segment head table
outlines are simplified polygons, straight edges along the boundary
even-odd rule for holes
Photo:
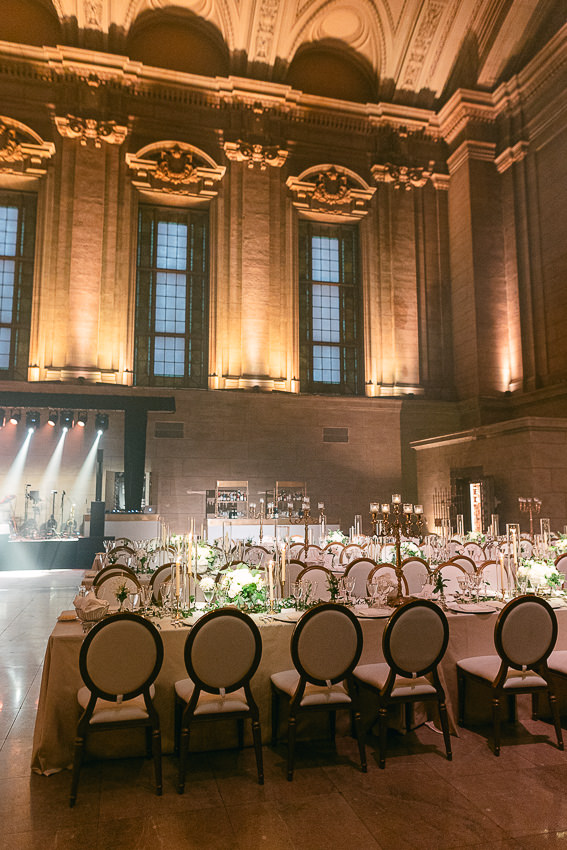
[[[46,775],[71,766],[75,732],[80,713],[76,695],[82,684],[78,662],[83,633],[80,622],[56,622],[47,644],[33,743],[32,770]],[[456,662],[464,657],[495,653],[493,635],[497,613],[479,614],[449,613],[450,638],[447,651],[440,667],[440,677],[445,689],[452,732],[456,731],[457,685],[456,680]],[[270,738],[270,674],[293,667],[289,647],[294,624],[252,615],[258,624],[262,639],[262,659],[252,682],[252,690],[259,707],[264,741]],[[163,665],[155,684],[155,705],[160,717],[163,753],[173,752],[174,682],[187,677],[183,656],[184,643],[190,630],[186,627],[173,627],[168,618],[158,620],[164,647]],[[135,729],[130,733],[111,733],[90,736],[89,751],[98,756],[123,756],[143,753],[143,740]],[[228,719],[226,724],[204,724],[191,736],[191,749],[205,750],[237,745],[236,725]],[[380,639],[388,619],[360,618],[364,641],[361,663],[384,661]],[[567,649],[567,607],[557,610],[559,630],[556,648]],[[362,703],[363,719],[370,723],[373,716],[373,705]],[[320,736],[324,727],[320,725],[312,734]],[[471,714],[467,703],[467,718]]]

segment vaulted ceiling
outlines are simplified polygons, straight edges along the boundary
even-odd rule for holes
[[[362,102],[386,100],[426,105],[440,104],[458,87],[491,89],[522,66],[565,23],[565,0],[175,0],[0,0],[0,39],[36,45],[64,44],[126,55],[147,65],[210,76],[239,76],[287,84],[306,93]]]

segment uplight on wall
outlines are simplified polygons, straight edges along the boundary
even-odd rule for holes
[[[10,418],[10,423],[16,425],[21,421],[21,412],[16,410],[16,411],[12,410]]]
[[[101,434],[108,429],[109,425],[109,419],[107,414],[103,413],[97,413],[95,419],[95,428],[98,433]]]
[[[27,411],[26,416],[26,427],[29,432],[32,432],[38,429],[40,425],[40,415],[38,411]]]
[[[69,430],[73,427],[74,421],[73,412],[69,410],[62,410],[60,416],[60,423],[62,428]]]
[[[86,425],[88,419],[88,415],[86,411],[82,411],[78,413],[77,421],[77,425],[84,428]]]
[[[57,423],[58,419],[58,413],[55,411],[50,411],[48,417],[47,424],[54,428]]]

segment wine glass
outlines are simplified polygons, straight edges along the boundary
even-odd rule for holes
[[[346,592],[347,604],[352,604],[353,600],[352,598],[355,588],[356,581],[354,577],[346,577],[344,581],[345,587]]]
[[[130,604],[130,611],[135,612],[139,606],[140,596],[140,592],[137,590],[133,591],[128,591],[128,600]]]
[[[376,582],[371,580],[367,580],[366,584],[368,601],[370,606],[374,605],[376,601],[377,592],[378,590],[378,586]]]
[[[215,586],[208,586],[202,589],[203,596],[206,604],[209,605],[211,604],[214,598],[215,594]]]
[[[299,607],[300,601],[303,594],[303,587],[301,582],[293,582],[291,585],[292,596],[294,597],[296,604],[296,608]]]

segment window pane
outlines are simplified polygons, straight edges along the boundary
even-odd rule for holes
[[[12,322],[14,288],[15,262],[8,260],[0,260],[0,322],[8,324]]]
[[[341,383],[340,355],[340,348],[332,346],[313,345],[313,381],[323,383]]]
[[[187,266],[187,225],[178,223],[159,221],[157,227],[156,266],[160,268],[168,269],[185,270]]]
[[[10,350],[11,332],[10,328],[0,328],[0,369],[8,369],[10,365]]]
[[[187,286],[186,275],[158,272],[156,276],[156,295],[155,328],[156,333],[185,333],[186,290]]]
[[[312,280],[334,282],[339,282],[339,239],[337,238],[318,236],[312,236]]]
[[[314,284],[312,288],[312,335],[314,341],[327,342],[340,342],[340,304],[339,287]]]
[[[154,372],[155,376],[182,377],[184,374],[185,343],[183,338],[159,337],[156,336],[154,342]]]
[[[9,256],[16,256],[17,240],[18,212],[18,207],[6,206],[0,206],[0,255]]]

